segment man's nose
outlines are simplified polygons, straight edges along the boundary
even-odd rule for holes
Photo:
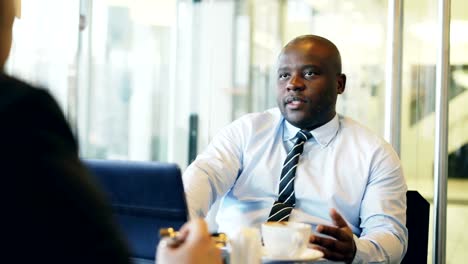
[[[301,91],[305,89],[305,86],[303,81],[301,77],[296,75],[292,75],[286,87],[288,91]]]

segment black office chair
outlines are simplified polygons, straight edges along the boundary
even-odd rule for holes
[[[419,194],[419,192],[411,190],[407,192],[407,226],[409,234],[408,249],[402,263],[410,263],[412,264],[427,263],[429,226],[430,208],[429,202]]]
[[[96,177],[103,190],[108,194],[115,216],[130,247],[131,254],[135,263],[154,263],[155,249],[159,240],[159,229],[167,227],[178,229],[188,220],[188,211],[180,171],[177,165],[173,164],[152,162],[141,162],[98,160],[88,160],[83,161]]]

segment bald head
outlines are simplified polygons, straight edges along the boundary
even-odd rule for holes
[[[14,18],[14,0],[0,0],[0,72],[3,71],[3,67],[10,51],[11,45],[12,33],[12,29]]]
[[[284,46],[280,54],[280,56],[286,52],[287,50],[300,48],[305,50],[313,48],[316,49],[320,49],[321,53],[324,57],[324,59],[330,63],[333,67],[337,74],[341,74],[342,72],[341,58],[340,53],[337,47],[329,40],[325,38],[315,35],[303,35],[298,37],[297,37],[292,40]]]

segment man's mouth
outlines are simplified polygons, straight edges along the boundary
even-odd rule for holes
[[[301,97],[293,96],[289,96],[287,97],[286,97],[284,101],[285,101],[286,104],[290,104],[293,103],[291,104],[300,103],[307,103],[307,100]]]
[[[284,101],[287,107],[291,109],[297,109],[301,107],[304,104],[308,102],[305,98],[300,97],[296,96],[287,96]]]

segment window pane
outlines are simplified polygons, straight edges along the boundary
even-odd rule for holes
[[[44,0],[40,1],[32,0],[22,0],[22,12],[21,19],[16,19],[14,26],[12,48],[6,68],[7,72],[31,83],[48,89],[55,97],[66,113],[70,115],[70,101],[73,101],[73,94],[76,89],[76,57],[78,42],[78,28],[79,18],[78,14],[79,6],[79,0],[69,0],[65,1],[57,0]]]
[[[175,47],[173,39],[176,15],[176,1],[111,1],[97,0],[91,1],[89,6],[84,5],[82,9],[88,26],[81,34],[80,71],[79,120],[79,131],[83,155],[87,157],[112,159],[157,160],[166,161],[168,152],[169,94],[172,88],[170,71],[174,60],[171,56]]]
[[[345,92],[338,98],[337,111],[342,114],[347,115],[366,125],[383,137],[384,117],[385,75],[386,53],[387,1],[371,1],[367,0],[353,1],[309,1],[289,0],[287,4],[282,26],[285,43],[296,36],[304,34],[316,34],[327,38],[336,44],[341,53],[343,65],[343,72],[348,76]]]
[[[468,195],[466,191],[468,188],[468,109],[466,105],[468,102],[468,35],[465,33],[468,32],[468,2],[464,0],[452,0],[451,3],[452,10],[451,17],[450,39],[451,43],[450,48],[450,53],[451,73],[449,91],[449,111],[448,150],[449,154],[448,159],[448,197],[447,220],[447,263],[464,263],[468,257],[468,252],[465,250],[468,245],[468,239],[464,232],[460,232],[460,228],[468,225]]]

